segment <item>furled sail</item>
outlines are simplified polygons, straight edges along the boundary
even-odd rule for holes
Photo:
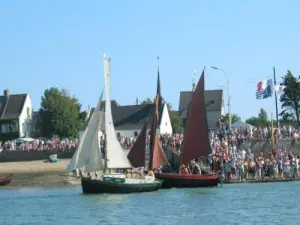
[[[111,60],[104,57],[104,68],[105,90],[106,103],[105,110],[105,122],[106,144],[107,166],[107,168],[132,168],[132,166],[124,152],[117,138],[115,131],[111,108],[110,91],[110,86]]]
[[[77,169],[87,165],[87,164],[89,160],[89,155],[94,154],[100,151],[99,146],[99,144],[96,145],[95,139],[98,139],[98,132],[102,117],[99,116],[103,93],[102,91],[101,97],[100,97],[96,108],[93,113],[89,122],[84,132],[81,140],[79,146],[73,155],[72,159],[71,160],[66,168],[66,171],[71,172]],[[102,169],[102,160],[100,160],[95,167],[99,168],[101,167]]]
[[[133,167],[144,167],[145,165],[146,144],[147,128],[147,121],[146,121],[143,126],[141,131],[133,145],[128,155],[127,156],[131,163]]]
[[[189,105],[184,137],[183,144],[183,151],[181,161],[182,164],[188,164],[190,160],[198,158],[201,156],[207,156],[211,151],[208,131],[208,127],[204,94],[204,69],[192,97]]]

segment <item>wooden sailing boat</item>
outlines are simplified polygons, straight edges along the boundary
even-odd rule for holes
[[[157,191],[161,186],[162,181],[153,181],[137,179],[132,179],[126,178],[125,174],[117,173],[110,173],[111,170],[120,169],[131,169],[132,166],[124,152],[116,136],[111,110],[110,89],[110,64],[111,60],[104,58],[104,67],[105,89],[106,100],[105,111],[105,159],[102,160],[99,142],[99,129],[102,122],[101,110],[101,97],[100,99],[86,130],[83,136],[82,142],[73,157],[67,168],[68,171],[80,168],[77,166],[85,166],[85,172],[94,172],[98,171],[102,172],[102,176],[100,178],[82,177],[81,181],[83,193],[121,193],[144,192]]]
[[[160,143],[159,137],[156,132],[156,126],[158,118],[158,96],[156,96],[153,106],[152,115],[152,120],[150,134],[149,161],[147,166],[146,159],[146,145],[147,129],[148,121],[145,122],[140,133],[130,151],[128,155],[128,158],[134,167],[148,167],[148,170],[156,169],[168,164],[168,161],[166,156]]]
[[[206,156],[211,153],[210,150],[210,145],[208,133],[208,128],[204,96],[204,69],[199,80],[196,88],[193,94],[189,105],[184,137],[183,143],[183,147],[181,156],[180,165],[188,165],[190,161],[202,156]],[[156,173],[156,178],[164,180],[161,188],[184,187],[206,187],[217,186],[218,182],[218,175],[213,174],[213,175],[180,174],[166,173]]]

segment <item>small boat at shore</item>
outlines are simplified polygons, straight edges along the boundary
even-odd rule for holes
[[[52,154],[50,155],[49,156],[49,162],[53,163],[54,162],[58,162],[57,154]]]
[[[190,161],[198,158],[202,156],[206,156],[211,153],[211,150],[208,133],[208,126],[207,122],[206,109],[204,97],[204,69],[199,80],[190,102],[189,105],[187,119],[186,123],[184,136],[182,153],[180,157],[180,166],[184,165],[188,165]],[[159,179],[163,180],[162,188],[174,188],[172,187],[183,188],[210,187],[217,186],[219,181],[219,176],[215,174],[200,175],[196,174],[188,174],[166,173],[156,173],[155,176]]]
[[[117,138],[114,126],[111,109],[110,90],[110,64],[111,60],[104,58],[104,69],[105,91],[105,95],[106,99],[105,104],[105,118],[104,159],[103,159],[100,147],[99,138],[99,133],[101,125],[103,122],[103,113],[101,105],[103,93],[103,91],[86,129],[83,134],[82,139],[78,148],[74,154],[72,159],[66,169],[67,171],[71,172],[77,169],[84,167],[84,172],[91,173],[95,172],[95,177],[90,176],[81,178],[82,192],[88,194],[113,193],[122,193],[147,192],[156,191],[161,187],[162,181],[158,180],[136,179],[128,178],[126,173],[111,173],[111,170],[123,169],[122,170],[132,169],[132,165],[125,154]],[[102,176],[98,177],[98,172],[102,173]]]
[[[11,182],[13,175],[12,173],[11,175],[3,177],[0,177],[0,186],[3,186],[9,184]]]

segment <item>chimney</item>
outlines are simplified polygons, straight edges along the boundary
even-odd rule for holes
[[[10,93],[9,89],[5,89],[4,92],[4,97],[7,99],[9,97]]]
[[[192,90],[194,93],[195,89],[195,83],[193,83],[192,86]]]
[[[139,105],[138,98],[136,98],[136,105]]]

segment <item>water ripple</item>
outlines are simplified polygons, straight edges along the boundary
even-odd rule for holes
[[[122,195],[83,195],[80,188],[57,188],[45,189],[41,188],[12,190],[0,190],[0,209],[1,225],[48,224],[63,225],[67,224],[108,225],[142,225],[160,224],[164,225],[201,224],[213,225],[226,224],[240,224],[244,225],[251,224],[299,224],[300,217],[298,213],[300,209],[298,203],[300,199],[299,191],[299,183],[270,183],[266,184],[241,184],[225,185],[221,188],[197,189],[179,189],[161,190],[157,192]]]

